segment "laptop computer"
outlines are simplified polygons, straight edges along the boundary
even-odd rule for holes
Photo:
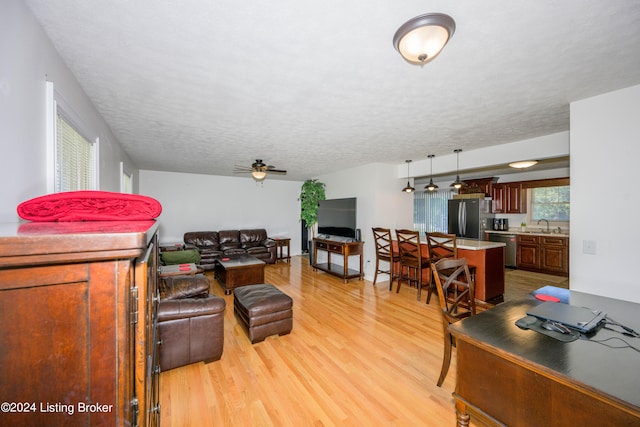
[[[598,310],[592,310],[588,308],[569,305],[569,304],[548,301],[540,304],[528,310],[527,315],[533,316],[543,320],[548,320],[560,323],[568,327],[579,331],[583,333],[587,334],[595,330],[602,322],[606,316],[605,312]]]

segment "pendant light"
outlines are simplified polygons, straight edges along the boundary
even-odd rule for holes
[[[405,160],[405,161],[407,164],[407,183],[406,187],[402,189],[402,191],[407,193],[411,193],[416,189],[410,185],[409,176],[410,176],[409,169],[409,164],[413,161],[411,160]]]
[[[428,157],[430,160],[431,164],[430,181],[428,185],[424,188],[430,192],[434,191],[439,188],[438,187],[433,181],[432,177],[433,175],[433,170],[432,166],[433,158],[436,155],[430,154],[429,153]]]
[[[459,174],[459,153],[463,150],[461,149],[455,149],[454,151],[456,154],[457,158],[456,179],[450,186],[456,189],[459,189],[465,185],[460,179]]]

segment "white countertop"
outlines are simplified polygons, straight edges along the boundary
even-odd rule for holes
[[[513,230],[509,231],[486,230],[485,231],[486,233],[505,234],[513,234],[518,235],[520,234],[525,235],[548,236],[565,237],[569,237],[569,234],[565,233],[559,233],[555,232],[548,233],[540,231],[525,231],[525,232]]]
[[[469,239],[465,239],[457,238],[456,243],[458,249],[473,250],[485,250],[494,248],[505,247],[507,244],[500,242],[494,242],[477,240]]]

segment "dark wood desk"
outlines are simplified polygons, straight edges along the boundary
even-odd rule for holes
[[[640,347],[640,339],[601,329],[590,339],[564,343],[530,330],[520,330],[513,322],[525,316],[528,308],[541,303],[532,297],[525,300],[504,303],[449,327],[457,342],[457,381],[455,393],[458,426],[468,426],[470,415],[476,424],[520,426],[640,426],[640,353],[630,348],[610,348],[624,343],[616,338],[603,344],[592,341],[616,337],[622,338],[636,348]],[[640,304],[632,303],[571,291],[570,304],[606,311],[611,318],[636,330],[640,330]]]

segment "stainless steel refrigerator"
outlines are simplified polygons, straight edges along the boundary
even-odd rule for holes
[[[458,237],[471,239],[484,240],[484,234],[485,230],[491,230],[494,216],[491,212],[491,201],[482,199],[453,199],[448,201],[448,233],[454,234]]]

